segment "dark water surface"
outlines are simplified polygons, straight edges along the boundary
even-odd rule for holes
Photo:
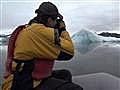
[[[59,62],[57,61],[55,64],[54,70],[55,69],[67,69],[71,71],[73,75],[73,76],[77,76],[90,74],[99,73],[108,73],[119,78],[120,78],[120,69],[119,71],[120,65],[120,44],[118,43],[95,43],[97,44],[83,45],[77,46],[75,51],[75,55],[72,59],[72,60],[64,62],[65,61]],[[6,58],[6,54],[7,46],[0,46],[0,84],[2,83],[4,67],[4,65]]]
[[[74,75],[79,75],[90,74],[103,72],[111,74],[115,76],[120,77],[120,69],[119,71],[120,67],[120,44],[118,43],[96,43],[96,45],[92,45],[92,44],[87,47],[83,45],[83,46],[80,47],[82,48],[77,48],[76,53],[75,51],[75,55],[71,61],[67,62],[62,62],[56,63],[55,68],[58,69],[64,68],[69,69],[72,73]]]

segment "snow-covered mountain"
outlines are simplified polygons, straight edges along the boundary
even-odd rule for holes
[[[110,37],[105,37],[101,36],[94,32],[82,29],[82,30],[73,35],[72,38],[73,42],[77,43],[78,42],[83,44],[87,43],[85,44],[89,43],[100,42],[120,42],[120,38]]]

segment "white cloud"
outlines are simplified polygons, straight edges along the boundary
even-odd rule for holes
[[[35,9],[39,6],[41,2],[46,1],[50,1],[54,3],[58,8],[61,14],[63,14],[65,22],[66,22],[67,27],[72,35],[74,33],[76,32],[82,28],[89,28],[94,30],[95,29],[97,30],[109,28],[118,27],[118,18],[119,18],[116,12],[118,12],[118,4],[117,0],[101,0],[103,1],[97,0],[90,0],[92,1],[84,0],[74,0],[76,1],[70,0],[30,0],[28,3],[28,0],[19,0],[21,1],[16,0],[12,0],[12,2],[10,2],[11,0],[3,0],[4,1],[2,4],[2,15],[1,17],[2,23],[0,27],[1,27],[4,29],[12,29],[17,26],[21,24],[27,23],[29,20],[35,16],[35,12],[34,14]]]

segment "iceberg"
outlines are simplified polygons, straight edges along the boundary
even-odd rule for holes
[[[82,30],[78,32],[71,37],[73,41],[75,47],[77,51],[81,53],[82,54],[84,54],[90,52],[95,49],[99,46],[101,46],[104,42],[104,44],[107,43],[109,45],[108,43],[116,43],[120,45],[120,38],[111,37],[107,37],[101,36],[96,33],[92,31],[87,31],[89,30],[82,29]]]
[[[78,42],[84,44],[95,42],[97,42],[101,41],[97,34],[96,34],[93,32],[83,29],[82,30],[78,32],[72,36],[72,40],[77,43]]]
[[[120,38],[112,37],[104,37],[99,35],[95,32],[83,29],[82,30],[74,34],[72,37],[73,42],[78,43],[78,42],[82,44],[85,44],[97,42],[120,42]]]

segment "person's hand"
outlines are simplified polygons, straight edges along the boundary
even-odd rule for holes
[[[59,36],[61,36],[62,31],[66,31],[66,27],[65,22],[61,19],[57,19],[56,22],[55,29],[58,30]]]
[[[59,23],[59,29],[65,29],[66,27],[65,23],[62,19]]]
[[[57,24],[58,22],[58,28],[59,36],[61,36],[62,31],[66,31],[66,27],[65,23],[62,19],[58,19]]]

